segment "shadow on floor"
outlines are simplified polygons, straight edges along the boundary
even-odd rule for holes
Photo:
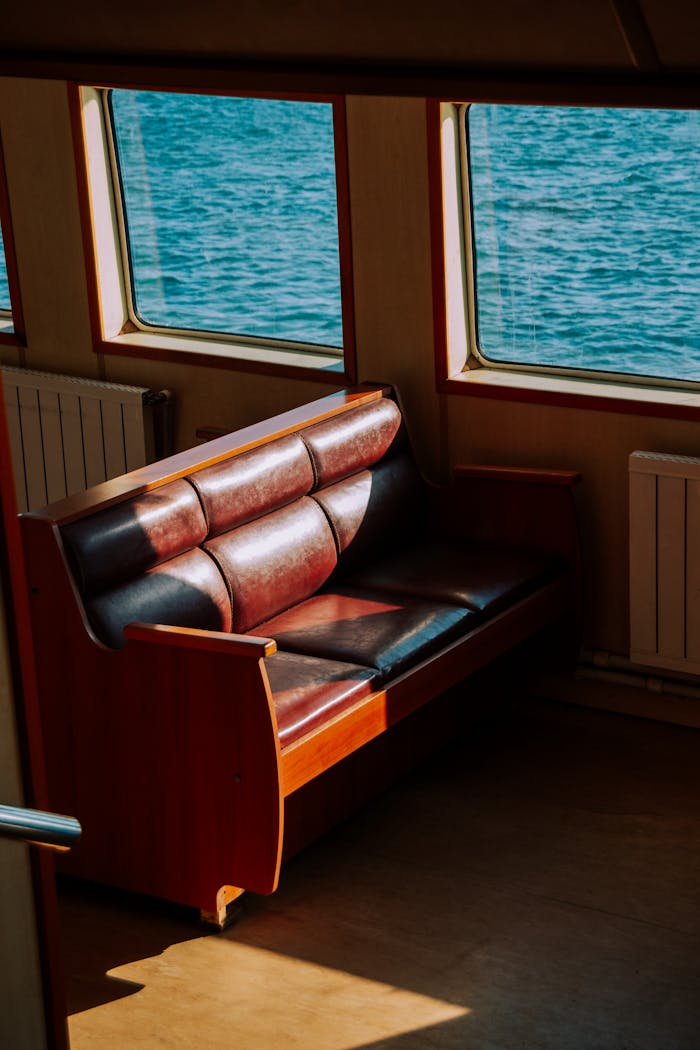
[[[150,898],[124,892],[72,878],[58,877],[58,891],[66,982],[67,1011],[69,1015],[120,999],[141,990],[145,985],[109,975],[108,971],[134,960],[159,955],[174,943],[192,940],[202,935],[196,911]]]
[[[169,952],[169,969],[200,1005],[203,1000],[237,1042],[212,1033],[208,1048],[275,1046],[277,1024],[307,1024],[311,1040],[288,1045],[359,1050],[423,1050],[427,1047],[538,1050],[696,1050],[700,1042],[700,971],[698,893],[700,882],[700,803],[697,790],[697,732],[613,715],[538,703],[525,708],[504,725],[482,729],[450,748],[285,866],[278,892],[270,898],[249,897],[240,922],[222,934],[203,937],[191,914],[131,898],[63,897],[71,1009],[77,1012],[148,985],[155,1002],[160,972],[134,962],[132,988],[117,987],[104,973],[126,963]],[[351,1036],[333,1042],[343,1024]]]

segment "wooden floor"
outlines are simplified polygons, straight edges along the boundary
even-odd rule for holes
[[[575,708],[531,702],[506,722],[472,734],[286,866],[276,896],[249,899],[240,922],[223,934],[204,935],[189,913],[72,884],[60,890],[73,1050],[181,1050],[357,1050],[361,1048],[495,1050],[698,1050],[700,1046],[700,769],[697,731]]]

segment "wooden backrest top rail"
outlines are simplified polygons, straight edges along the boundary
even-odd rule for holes
[[[116,503],[137,496],[194,472],[325,420],[353,408],[393,394],[392,388],[385,386],[371,386],[343,390],[229,434],[202,445],[187,450],[51,504],[41,510],[22,516],[29,518],[36,518],[63,525]]]

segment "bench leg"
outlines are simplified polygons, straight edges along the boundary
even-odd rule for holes
[[[221,930],[232,924],[241,912],[241,897],[245,891],[240,888],[224,884],[217,892],[214,910],[200,909],[200,919],[203,924]]]

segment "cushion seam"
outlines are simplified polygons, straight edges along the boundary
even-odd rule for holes
[[[191,486],[195,493],[203,515],[207,531],[205,536],[199,544],[200,547],[209,537],[211,526],[208,513],[204,503],[203,498],[196,481],[193,476],[187,475],[182,479],[185,481]]]
[[[204,546],[199,548],[212,560],[216,567],[218,572],[224,583],[229,599],[231,618],[231,625],[230,630],[233,631],[234,619],[234,603],[233,592],[228,579],[223,569],[221,564],[215,554]]]

